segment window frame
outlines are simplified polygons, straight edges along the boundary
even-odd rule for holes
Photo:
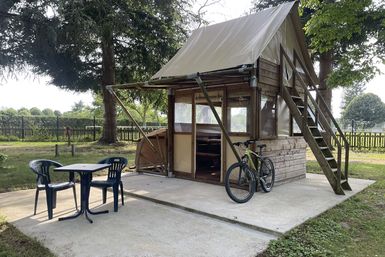
[[[249,137],[253,134],[252,129],[252,118],[251,116],[252,112],[251,108],[253,108],[251,99],[252,97],[252,92],[253,92],[250,87],[245,85],[246,86],[236,87],[231,87],[227,88],[226,97],[226,128],[228,132],[229,136],[249,136]],[[232,132],[231,129],[231,107],[229,106],[229,102],[230,96],[232,92],[240,92],[238,91],[243,91],[249,93],[249,98],[250,96],[249,102],[249,106],[244,106],[247,107],[247,112],[246,116],[247,122],[246,126],[247,131],[245,132]]]
[[[270,94],[266,94],[266,92],[262,91],[260,91],[258,95],[258,112],[258,131],[259,139],[262,140],[266,140],[277,139],[278,137],[278,122],[277,107],[278,101],[277,103],[278,95],[279,94]],[[261,111],[263,107],[262,104],[262,97],[263,95],[269,97],[274,97],[275,105],[275,109],[274,107],[275,112],[274,122],[275,126],[274,127],[274,131],[273,135],[263,136],[265,135],[262,135],[261,117],[262,119]]]

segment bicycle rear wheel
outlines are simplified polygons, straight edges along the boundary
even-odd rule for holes
[[[227,171],[225,178],[225,185],[226,191],[230,198],[234,201],[238,203],[244,203],[251,199],[255,191],[255,187],[256,183],[254,175],[250,169],[246,164],[242,163],[235,163],[231,165]]]
[[[266,157],[263,157],[260,162],[260,167],[259,174],[260,178],[259,178],[262,189],[266,192],[270,192],[271,191],[274,184],[275,176],[275,171],[273,163],[270,158]]]

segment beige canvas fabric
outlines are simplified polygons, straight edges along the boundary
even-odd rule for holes
[[[261,55],[264,50],[280,29],[296,2],[289,2],[257,13],[225,22],[205,27],[195,30],[185,44],[169,62],[151,78],[169,77],[192,74],[192,73],[219,70],[236,67],[246,64],[253,64]],[[294,35],[293,40],[297,40]]]

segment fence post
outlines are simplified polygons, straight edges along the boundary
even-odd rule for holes
[[[56,132],[57,142],[59,142],[59,116],[57,116],[56,125]]]
[[[72,156],[75,156],[75,146],[73,143],[71,146],[71,152]]]
[[[24,141],[25,137],[25,129],[24,116],[21,116],[21,123],[22,129],[21,133],[22,141]]]
[[[55,144],[55,157],[58,157],[59,155],[59,148],[58,144]]]
[[[93,141],[96,141],[96,119],[94,115],[93,120]]]

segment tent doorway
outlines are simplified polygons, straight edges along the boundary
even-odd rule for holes
[[[222,137],[220,128],[203,94],[201,93],[195,93],[195,144],[195,179],[216,182],[220,182],[221,176]],[[222,117],[222,99],[223,91],[210,91],[209,94],[216,110],[220,117]]]

